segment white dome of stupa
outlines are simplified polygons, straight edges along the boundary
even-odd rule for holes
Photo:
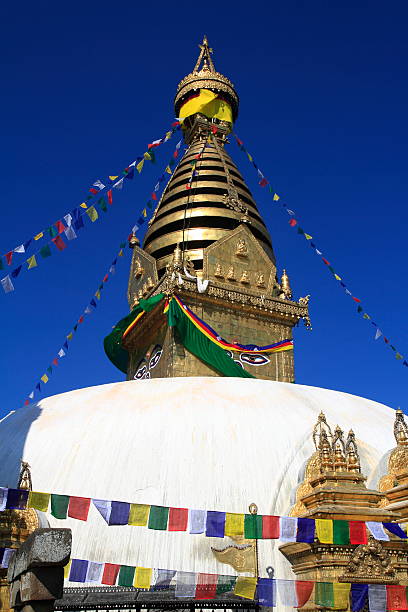
[[[378,469],[379,461],[395,444],[393,434],[394,410],[373,401],[336,391],[292,384],[240,378],[197,377],[130,381],[81,389],[47,398],[10,414],[0,421],[0,485],[16,487],[21,457],[30,463],[34,490],[87,497],[167,506],[246,513],[250,503],[256,502],[260,514],[287,515],[294,501],[296,488],[303,476],[305,463],[314,451],[311,433],[320,411],[324,412],[330,425],[355,432],[367,485],[375,488],[381,475]],[[47,515],[50,526],[71,528],[73,533],[72,557],[95,561],[198,572],[234,574],[232,567],[217,562],[210,547],[222,548],[233,542],[229,538],[221,539],[179,532],[159,532],[142,527],[108,526],[93,505],[86,522],[71,519],[59,520]],[[260,540],[259,544],[260,574],[266,576],[266,567],[274,566],[276,578],[293,578],[289,563],[278,550],[280,540]]]

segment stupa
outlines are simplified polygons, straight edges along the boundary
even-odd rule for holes
[[[309,327],[308,296],[296,298],[285,269],[279,274],[270,235],[251,193],[226,148],[240,104],[233,83],[215,69],[208,41],[204,38],[194,70],[178,84],[174,110],[181,123],[186,149],[159,201],[141,247],[135,235],[128,242],[133,250],[128,289],[130,311],[105,339],[105,349],[113,364],[126,374],[126,381],[72,391],[44,399],[11,413],[0,422],[0,485],[14,487],[19,481],[21,458],[29,464],[34,490],[104,500],[123,500],[140,504],[246,513],[250,504],[259,514],[364,521],[406,521],[408,493],[407,428],[402,413],[398,413],[394,440],[395,410],[371,400],[331,390],[294,384],[293,329],[302,319]],[[370,581],[369,567],[376,566],[375,582],[382,584],[403,584],[408,579],[405,547],[398,538],[373,543],[367,552],[353,545],[288,542],[270,539],[255,541],[148,529],[127,525],[109,526],[92,504],[87,521],[54,518],[50,513],[38,512],[31,529],[40,524],[73,529],[73,559],[214,574],[239,574],[293,580]],[[112,585],[108,589],[88,582],[76,586],[67,580],[64,598],[56,609],[89,609],[93,607],[129,608],[130,589]],[[203,602],[188,600],[180,603],[163,590],[148,605],[157,608],[203,608]],[[249,607],[257,605],[226,592],[206,607]],[[11,539],[13,520],[1,523],[0,546],[17,547],[26,534]],[[5,572],[0,569],[0,588],[6,591]],[[303,609],[314,610],[325,608],[309,601]],[[291,610],[278,600],[277,610]]]

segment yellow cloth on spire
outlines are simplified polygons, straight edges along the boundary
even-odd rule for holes
[[[49,503],[50,495],[49,493],[45,493],[30,491],[29,496],[28,503],[28,507],[36,509],[43,512],[47,512]]]
[[[152,568],[136,567],[134,582],[134,587],[146,589],[150,589],[151,584],[152,572]]]
[[[318,538],[321,543],[333,543],[333,521],[326,519],[315,519],[316,534]]]
[[[233,123],[232,110],[229,104],[225,101],[218,98],[218,94],[206,89],[201,89],[199,95],[187,101],[181,108],[179,114],[180,119],[190,116],[196,113],[201,113],[210,118],[215,118]]]
[[[150,505],[140,504],[133,504],[133,502],[130,506],[130,510],[129,514],[128,525],[139,526],[146,526],[149,517],[150,509]]]
[[[252,599],[254,598],[257,581],[257,578],[253,577],[249,577],[239,576],[237,579],[234,590],[234,594],[248,599]]]
[[[237,536],[244,535],[244,514],[230,513],[226,513],[225,532],[225,536]]]
[[[349,596],[351,587],[351,583],[333,583],[334,604],[333,609],[348,609],[349,603]]]

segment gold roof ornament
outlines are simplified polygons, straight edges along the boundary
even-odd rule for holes
[[[135,233],[132,233],[132,234],[129,239],[128,243],[130,248],[132,249],[136,247],[134,246],[139,246],[140,244],[140,242]]]
[[[282,297],[285,299],[291,299],[292,297],[292,292],[290,284],[289,278],[285,269],[284,268],[281,279]]]
[[[394,434],[397,444],[403,446],[408,446],[408,427],[405,421],[403,413],[399,407],[396,411],[396,416],[394,426]]]
[[[318,417],[318,420],[313,429],[312,438],[317,452],[320,448],[320,442],[323,431],[327,436],[332,441],[333,437],[330,426],[327,423],[325,414],[321,411]]]
[[[176,117],[178,117],[181,106],[191,95],[201,89],[205,89],[221,93],[226,97],[232,108],[234,121],[238,115],[239,99],[233,84],[227,77],[216,71],[212,58],[213,50],[208,43],[207,37],[204,35],[202,44],[199,45],[200,51],[196,64],[192,72],[182,79],[178,85],[175,100],[174,100]]]

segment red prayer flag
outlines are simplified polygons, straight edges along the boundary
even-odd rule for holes
[[[243,146],[243,141],[241,141],[237,136],[236,139],[237,143],[241,146]]]
[[[191,184],[187,183],[189,184],[186,184],[186,189],[191,189]]]
[[[79,319],[78,320],[78,324],[79,324],[83,323],[84,319],[85,318],[81,315]]]
[[[173,154],[173,157],[176,158],[178,157],[178,150],[175,150]]]
[[[313,590],[314,585],[314,581],[296,581],[295,585],[298,602],[296,607],[300,608],[306,604],[310,597]]]
[[[263,515],[262,522],[262,539],[278,539],[280,534],[280,525],[278,516],[273,516]]]
[[[296,226],[297,224],[297,223],[296,219],[290,219],[289,221],[289,225],[292,227]]]
[[[115,585],[118,574],[120,569],[120,565],[115,564],[105,563],[104,565],[104,569],[101,582],[106,585],[111,585],[111,586]]]
[[[174,122],[170,125],[173,127],[175,127],[179,125],[181,123],[178,121]]]
[[[330,264],[326,259],[322,257],[322,261],[327,265],[331,265]]]
[[[113,203],[112,190],[108,190],[107,193],[107,197],[109,204],[112,204]]]
[[[169,515],[168,531],[186,531],[188,522],[188,510],[184,508],[170,508]]]
[[[61,251],[65,249],[67,245],[65,243],[62,239],[60,235],[58,235],[52,239],[52,241],[55,245],[59,251]]]
[[[216,595],[217,580],[218,576],[213,574],[207,574],[199,573],[197,579],[195,599],[200,600],[210,599],[214,599]]]
[[[55,225],[57,229],[58,233],[62,233],[66,228],[62,222],[63,221],[59,220],[55,223]]]
[[[25,400],[24,405],[25,406],[29,405],[29,400]]]
[[[89,191],[93,194],[97,194],[98,192],[98,190],[94,188],[90,188]]]
[[[406,587],[401,585],[386,585],[387,601],[387,610],[407,610],[408,608],[406,597]]]
[[[153,200],[157,200],[157,196],[155,192],[153,192],[151,196],[151,197]]]
[[[359,521],[349,521],[350,544],[368,544],[367,532],[365,522]]]
[[[385,336],[384,339],[385,343],[387,343],[388,345],[389,341]]]
[[[264,176],[259,183],[260,186],[263,187],[267,185],[268,183],[267,179]]]
[[[353,296],[352,298],[355,302],[360,303],[361,301],[361,300]]]
[[[104,284],[105,283],[107,282],[109,277],[107,273],[103,279]]]
[[[12,261],[13,251],[9,251],[11,252],[6,253],[5,257],[6,257],[7,264],[10,265],[11,265]]]
[[[58,364],[58,359],[56,358],[54,358],[52,362],[53,364],[53,365],[57,366]]]
[[[90,504],[90,498],[86,498],[80,497],[70,496],[69,504],[68,509],[68,516],[72,518],[85,521],[87,520]]]

